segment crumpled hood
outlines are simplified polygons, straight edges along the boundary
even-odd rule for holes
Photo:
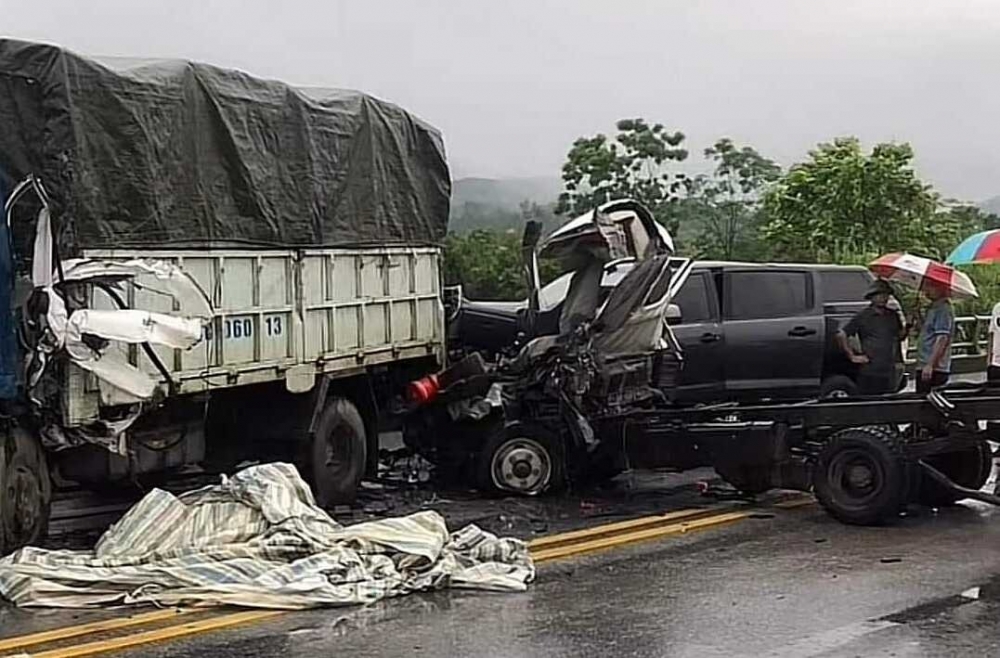
[[[547,236],[539,243],[538,252],[541,257],[555,258],[563,262],[568,269],[572,269],[582,255],[594,257],[603,262],[630,257],[642,260],[657,254],[672,254],[675,250],[672,236],[664,226],[656,221],[651,212],[639,202],[631,199],[622,199],[606,203],[565,223]]]

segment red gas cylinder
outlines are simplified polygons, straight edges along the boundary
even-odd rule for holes
[[[411,382],[407,388],[407,396],[410,402],[421,405],[429,402],[435,398],[439,392],[439,382],[437,374],[433,374]]]

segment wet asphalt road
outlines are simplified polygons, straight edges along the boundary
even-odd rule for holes
[[[639,545],[595,556],[542,565],[537,582],[524,595],[445,592],[407,597],[366,608],[296,613],[269,623],[135,651],[125,655],[200,658],[204,656],[287,656],[307,658],[333,656],[698,656],[1000,656],[1000,511],[969,504],[937,513],[917,512],[890,528],[856,528],[837,524],[814,505],[762,514],[727,527]]]

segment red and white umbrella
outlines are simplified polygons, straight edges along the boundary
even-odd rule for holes
[[[951,267],[929,259],[905,253],[895,253],[882,256],[869,264],[869,269],[881,278],[919,290],[923,290],[932,285],[939,286],[948,291],[949,295],[955,297],[979,297],[978,292],[974,284],[966,274]]]

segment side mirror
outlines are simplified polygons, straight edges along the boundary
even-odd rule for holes
[[[539,299],[540,285],[537,250],[537,246],[541,237],[542,229],[541,221],[531,220],[526,223],[522,238],[522,266],[528,289],[528,309],[533,313],[538,311],[540,304]]]
[[[667,323],[671,325],[680,324],[683,319],[682,311],[679,305],[670,303],[667,307],[665,315]]]
[[[446,324],[451,325],[459,316],[462,309],[464,297],[463,287],[460,285],[444,286],[442,293],[442,298],[445,311],[446,320]]]

